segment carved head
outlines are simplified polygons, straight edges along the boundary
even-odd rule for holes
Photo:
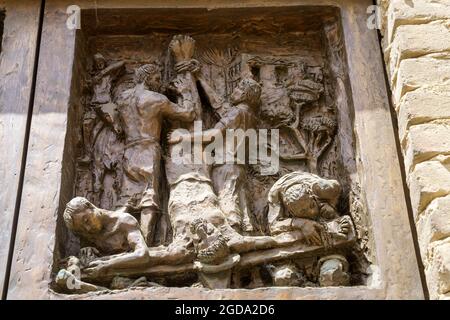
[[[74,197],[66,206],[63,216],[67,228],[78,234],[95,234],[99,232],[102,228],[102,224],[100,218],[100,210],[84,197]]]
[[[195,249],[197,254],[197,260],[204,263],[209,264],[215,264],[219,263],[225,259],[229,254],[229,248],[227,242],[228,238],[222,235],[222,234],[215,226],[203,219],[199,218],[191,222],[190,227],[191,233],[197,236],[198,240],[194,242]]]
[[[106,60],[102,54],[98,53],[94,55],[94,66],[97,71],[98,71],[102,70],[106,68]]]
[[[336,210],[339,200],[341,192],[341,188],[338,181],[330,179],[325,179],[313,174],[301,171],[297,171],[285,175],[276,182],[269,191],[269,203],[276,206],[281,206],[282,210],[278,213],[287,216],[294,216],[300,218],[314,219],[320,216],[325,219],[333,219],[339,216],[339,212]],[[277,216],[272,216],[271,220],[277,219]]]
[[[312,190],[317,197],[321,199],[329,202],[333,205],[336,205],[339,198],[341,191],[340,183],[336,180],[330,179],[325,179],[321,178],[316,180],[312,186]]]
[[[251,108],[257,108],[260,103],[261,90],[261,86],[254,80],[250,78],[245,78],[240,81],[238,85],[233,91],[231,97],[231,102],[235,105],[240,103],[244,103],[248,104]]]
[[[200,239],[204,239],[207,237],[208,233],[208,225],[206,221],[204,219],[198,218],[191,222],[190,229],[191,233],[197,235]]]
[[[302,218],[315,219],[319,214],[319,205],[315,198],[308,189],[305,185],[299,184],[295,184],[288,188],[283,195],[283,202],[289,212],[292,216]]]
[[[143,65],[136,69],[135,74],[135,82],[138,84],[144,84],[148,89],[152,91],[159,92],[161,88],[161,72],[159,66],[153,63]]]

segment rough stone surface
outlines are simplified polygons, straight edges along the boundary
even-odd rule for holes
[[[450,195],[433,200],[419,217],[417,224],[418,237],[422,255],[424,260],[428,250],[428,246],[431,242],[441,240],[450,236]]]
[[[427,277],[427,280],[430,292],[430,298],[437,299],[446,294],[450,292],[450,237],[445,240],[435,242],[430,245],[425,272]]]
[[[401,60],[412,58],[416,58],[430,53],[449,52],[450,50],[450,31],[448,22],[443,22],[439,21],[434,23],[414,25],[402,25],[398,27],[389,52],[389,74],[391,79],[395,79],[395,75],[398,70],[398,65]]]
[[[425,274],[431,299],[442,299],[450,297],[445,292],[450,284],[450,280],[447,275],[447,262],[450,257],[449,245],[437,244],[448,239],[448,200],[447,196],[450,192],[450,179],[448,159],[450,135],[448,124],[450,112],[450,101],[448,90],[450,79],[450,43],[449,39],[450,1],[446,0],[380,0],[382,23],[383,45],[388,76],[390,80],[394,107],[398,115],[399,137],[403,151],[408,184],[411,197],[413,214],[416,221],[420,248],[423,264],[428,266]],[[434,254],[430,254],[432,245]]]
[[[414,91],[406,93],[401,104],[399,105],[398,116],[399,136],[403,145],[405,142],[406,134],[411,126],[425,123],[437,120],[450,119],[450,93],[446,92],[444,87],[434,89],[436,88],[420,88]]]
[[[444,86],[450,85],[450,59],[447,59],[446,56],[438,56],[434,57],[426,57],[402,60],[398,69],[396,82],[393,88],[393,96],[395,104],[401,104],[401,99],[406,93],[417,89],[421,87]]]
[[[385,36],[387,36],[387,44],[392,43],[397,28],[402,25],[410,25],[427,23],[438,20],[446,19],[450,19],[450,2],[447,0],[381,0],[384,10],[383,10],[385,19],[383,24]]]
[[[449,168],[439,161],[427,161],[416,165],[416,166],[414,171],[410,174],[408,178],[414,217],[417,217],[433,199],[450,194],[450,173]]]
[[[450,132],[450,121],[446,121],[441,123],[430,123],[413,126],[411,127],[407,136],[405,150],[405,167],[407,172],[414,170],[414,166],[439,154],[449,154],[450,152]]]

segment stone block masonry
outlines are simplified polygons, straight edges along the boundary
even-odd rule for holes
[[[416,223],[420,250],[425,270],[426,281],[431,299],[448,299],[450,295],[450,197],[450,163],[448,155],[450,154],[450,0],[381,0],[383,46],[386,66],[392,93],[393,104],[398,116],[398,132],[404,158],[407,181],[410,191],[413,212]]]

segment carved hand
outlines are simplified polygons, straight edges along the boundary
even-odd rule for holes
[[[85,266],[90,264],[90,262],[95,261],[93,260],[97,259],[100,254],[98,250],[94,247],[85,247],[80,249],[79,257],[82,265]]]
[[[195,44],[195,40],[192,38],[188,36],[184,35],[178,35],[174,36],[169,45],[169,47],[173,54],[177,62],[184,61],[191,59],[194,53]]]
[[[349,232],[352,226],[352,223],[349,216],[344,216],[340,219],[338,231],[339,233],[347,235]]]
[[[168,134],[168,138],[167,141],[169,145],[172,144],[176,144],[182,141],[183,137],[184,136],[180,133],[176,131],[173,131]]]
[[[83,270],[83,273],[90,276],[91,277],[96,277],[106,272],[110,265],[108,261],[100,260],[94,260],[89,263],[87,268]]]
[[[298,219],[294,219],[293,223],[293,227],[294,226],[300,230],[303,234],[305,238],[305,241],[310,245],[319,246],[323,245],[322,236],[321,238],[321,233],[325,231],[322,225],[314,221],[305,219],[300,219],[303,221],[295,221]]]
[[[177,77],[172,83],[173,88],[180,94],[187,93],[191,92],[190,91],[190,83],[186,78],[182,77]]]
[[[197,73],[200,69],[200,64],[196,59],[192,59],[188,61],[183,61],[176,64],[175,67],[175,71],[178,73],[186,72]]]

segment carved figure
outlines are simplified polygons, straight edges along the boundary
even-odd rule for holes
[[[349,233],[353,231],[353,224],[349,216],[339,216],[336,208],[341,190],[339,183],[335,180],[324,179],[311,173],[299,172],[294,172],[284,176],[273,185],[269,193],[269,221],[271,234],[299,229],[304,234],[307,241],[312,245],[322,245],[330,249],[337,239],[346,239]],[[322,259],[323,265],[320,269],[320,283],[324,285],[343,285],[348,282],[348,264],[344,256],[340,256],[340,261],[345,261],[347,267],[339,262],[324,262],[328,259]],[[283,283],[283,279],[275,277],[274,282]],[[337,260],[335,255],[329,259]]]
[[[252,288],[268,286],[341,286],[350,284],[350,269],[354,273],[347,260],[355,242],[355,229],[344,203],[349,185],[342,175],[326,172],[340,181],[320,177],[317,173],[336,160],[334,148],[340,141],[333,141],[337,126],[335,110],[330,106],[329,83],[324,72],[326,64],[317,57],[305,59],[272,48],[265,56],[227,44],[233,50],[224,52],[204,46],[196,54],[195,39],[185,35],[176,35],[171,40],[167,51],[160,51],[166,62],[163,70],[157,62],[140,65],[131,72],[138,61],[132,60],[128,67],[122,62],[108,64],[101,54],[94,55],[94,72],[91,83],[92,99],[82,122],[84,157],[78,163],[78,180],[76,194],[87,196],[73,198],[66,206],[63,216],[69,238],[76,236],[80,241],[66,241],[72,255],[59,262],[54,285],[60,292],[73,293],[152,286],[200,286],[212,289],[223,288]],[[233,163],[205,162],[206,152],[196,162],[196,145],[186,156],[192,161],[180,163],[175,157],[185,141],[200,142],[209,146],[230,129],[245,131],[259,128],[280,128],[280,137],[288,147],[281,149],[282,171],[272,176],[262,176],[254,166],[247,166],[250,150],[245,150],[245,159],[239,159],[241,146],[225,149],[233,153],[223,160],[233,159]],[[252,225],[258,226],[261,235],[256,236]],[[169,221],[162,220],[156,225],[163,212]],[[202,66],[196,59],[199,55]]]
[[[102,125],[96,134],[94,139],[93,154],[93,175],[94,179],[93,188],[93,200],[98,203],[105,203],[102,198],[106,196],[109,200],[107,203],[111,204],[115,202],[120,193],[122,174],[122,161],[124,148],[123,139],[123,131],[120,122],[118,110],[115,104],[110,103],[101,105],[97,113],[102,121],[101,122]],[[112,172],[114,181],[113,186],[115,193],[114,195],[104,195],[104,181],[106,172]]]
[[[142,231],[149,246],[153,240],[153,232],[160,207],[159,185],[161,177],[161,154],[160,139],[162,122],[165,118],[174,120],[187,121],[193,120],[194,112],[190,94],[186,94],[186,85],[182,78],[177,80],[174,85],[178,89],[182,99],[180,105],[173,103],[165,96],[159,92],[161,88],[161,74],[158,66],[154,64],[146,64],[137,69],[135,75],[135,86],[119,95],[117,102],[125,133],[124,171],[120,202],[123,206],[123,210],[129,212],[140,212],[141,216],[140,222]]]
[[[102,54],[98,53],[94,55],[94,74],[90,82],[92,83],[93,89],[93,95],[87,112],[85,113],[83,121],[83,138],[85,149],[85,156],[79,160],[83,163],[88,163],[91,158],[93,145],[94,145],[95,134],[94,129],[97,123],[97,117],[96,113],[105,106],[109,109],[113,109],[115,107],[112,101],[112,87],[113,83],[124,70],[125,63],[122,61],[114,63],[108,66],[106,60]],[[106,106],[106,105],[111,104],[113,105]]]
[[[200,218],[195,220],[191,224],[191,233],[197,235],[194,239],[194,245],[197,255],[197,259],[201,262],[211,264],[217,264],[226,258],[229,254],[229,248],[227,244],[227,239],[223,236],[221,232],[211,224]]]
[[[231,95],[231,105],[222,103],[221,100],[209,85],[202,78],[200,81],[207,96],[212,106],[220,115],[220,119],[213,129],[203,131],[198,138],[195,133],[188,137],[180,135],[172,136],[168,143],[177,143],[185,139],[191,139],[195,140],[199,139],[204,143],[209,143],[219,135],[224,136],[226,130],[231,129],[235,130],[240,129],[244,131],[256,128],[258,109],[260,101],[261,88],[257,82],[250,78],[242,79]],[[250,233],[252,230],[249,214],[248,202],[245,192],[244,184],[246,179],[245,166],[234,160],[234,163],[216,164],[213,166],[211,175],[215,191],[219,198],[220,208],[226,216],[228,222],[236,231]],[[238,150],[240,146],[237,146],[236,149],[232,148],[229,150]],[[236,155],[234,153],[230,158],[235,159]],[[245,143],[245,141],[238,141],[238,143]],[[240,160],[245,163],[245,158]]]
[[[329,245],[330,240],[328,236],[332,233],[334,237],[341,238],[345,238],[352,226],[349,215],[340,217],[336,209],[341,190],[339,183],[335,180],[324,179],[314,174],[299,171],[288,174],[279,179],[272,187],[269,192],[269,209],[268,218],[270,229],[272,234],[299,228],[309,235],[307,238],[313,245]],[[310,220],[315,221],[313,229],[303,229],[302,227],[305,220]]]
[[[147,246],[141,231],[138,221],[131,215],[127,213],[119,211],[111,211],[98,208],[86,199],[82,197],[76,197],[67,204],[64,213],[64,220],[67,228],[73,232],[85,241],[93,245],[96,251],[95,258],[88,259],[84,258],[85,264],[82,269],[84,275],[94,279],[103,275],[120,274],[121,270],[134,267],[141,268],[157,264],[177,264],[193,258],[188,249],[174,246],[164,249],[157,247],[150,249]],[[83,248],[80,255],[83,255]]]

